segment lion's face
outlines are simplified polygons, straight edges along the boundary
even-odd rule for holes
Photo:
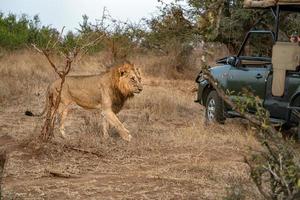
[[[134,94],[140,93],[143,89],[139,68],[135,67],[134,65],[129,63],[125,63],[124,65],[119,68],[120,77],[119,79],[119,83],[120,89],[122,93],[131,95]]]

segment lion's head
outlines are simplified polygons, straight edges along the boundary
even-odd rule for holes
[[[124,61],[121,65],[117,66],[116,70],[117,76],[117,86],[121,93],[125,96],[132,96],[135,94],[140,93],[143,89],[142,83],[141,80],[141,75],[139,69],[140,68],[135,67],[134,64],[133,64],[128,61]]]

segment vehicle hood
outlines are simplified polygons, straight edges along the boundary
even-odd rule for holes
[[[209,70],[211,73],[214,79],[216,79],[222,87],[226,86],[227,81],[229,73],[229,71],[231,67],[230,65],[221,65],[219,66],[211,67]]]

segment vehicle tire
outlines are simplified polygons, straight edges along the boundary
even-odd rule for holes
[[[215,90],[211,90],[213,91],[210,91],[206,100],[206,104],[205,114],[206,120],[209,122],[216,122],[222,124],[224,124],[225,120],[224,111],[224,104],[222,99],[220,98]]]

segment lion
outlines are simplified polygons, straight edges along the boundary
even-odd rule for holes
[[[102,124],[102,130],[105,139],[109,137],[108,131],[109,125],[116,128],[121,138],[129,142],[132,138],[129,132],[119,120],[116,115],[122,108],[125,102],[136,94],[140,93],[143,89],[140,72],[138,68],[128,61],[124,61],[112,67],[106,72],[99,75],[83,76],[67,76],[61,92],[61,100],[57,112],[60,118],[60,124],[59,129],[62,137],[65,138],[65,133],[64,122],[67,116],[69,106],[73,104],[77,105],[85,109],[100,110],[103,117]],[[53,105],[58,95],[58,91],[60,87],[61,81],[60,78],[48,86],[47,99],[44,110],[39,114],[34,114],[30,111],[26,111],[25,115],[34,116],[43,116]]]

